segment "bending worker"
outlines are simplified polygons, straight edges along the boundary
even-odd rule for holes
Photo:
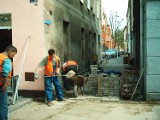
[[[7,120],[8,118],[8,102],[7,87],[9,85],[9,81],[11,77],[12,73],[12,65],[11,58],[13,58],[17,52],[17,48],[11,45],[7,47],[5,51],[6,52],[0,53],[0,120]]]
[[[77,76],[78,72],[78,63],[77,62],[72,60],[69,60],[65,62],[62,67],[62,74],[66,74],[71,70],[73,70],[76,74]],[[69,83],[65,78],[66,77],[62,77],[63,81],[63,88],[66,90],[70,90],[71,88],[71,87]]]
[[[53,104],[52,102],[53,98],[53,95],[52,90],[53,92],[52,84],[53,82],[56,91],[56,95],[59,101],[64,101],[62,93],[62,90],[58,79],[56,78],[58,77],[53,75],[60,75],[59,69],[60,67],[60,59],[59,57],[55,55],[55,50],[53,49],[49,49],[48,52],[48,56],[44,57],[43,59],[38,65],[36,69],[35,74],[38,74],[38,70],[37,70],[39,67],[42,68],[44,67],[44,76],[47,76],[45,77],[44,77],[45,93],[47,101],[47,105],[50,106],[54,105]]]

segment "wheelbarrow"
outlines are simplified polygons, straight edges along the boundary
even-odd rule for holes
[[[75,75],[70,78],[67,78],[67,76],[65,80],[67,80],[67,81],[73,88],[74,97],[76,97],[77,98],[79,94],[78,90],[79,92],[79,87],[82,95],[83,95],[83,91],[82,88],[84,85],[88,80],[87,78],[81,75]]]
[[[46,76],[36,76],[35,78],[35,74],[31,72],[28,76],[24,76],[27,77],[24,79],[29,79],[30,81],[34,81],[35,79],[39,79],[47,77],[53,77],[57,76],[58,77],[59,76],[60,77],[64,76],[65,78],[65,80],[67,80],[69,84],[73,87],[74,97],[78,97],[78,91],[80,87],[81,93],[83,96],[83,92],[82,89],[83,85],[87,82],[88,78],[87,80],[84,76],[80,75],[75,75],[75,74],[72,70],[70,71],[65,75],[60,75]]]

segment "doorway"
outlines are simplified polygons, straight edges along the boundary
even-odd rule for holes
[[[11,29],[7,30],[9,29],[0,29],[0,53],[4,52],[7,46],[12,45],[12,30]]]
[[[12,36],[11,21],[11,14],[0,14],[0,53],[5,51],[6,47],[10,45],[12,45]]]

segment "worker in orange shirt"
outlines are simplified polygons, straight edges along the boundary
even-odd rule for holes
[[[45,75],[44,79],[45,93],[47,101],[47,105],[50,106],[52,106],[53,105],[52,100],[53,100],[53,96],[52,92],[53,92],[52,84],[53,82],[56,91],[56,95],[59,101],[64,101],[61,87],[58,79],[56,75],[60,75],[59,69],[60,67],[60,59],[59,57],[55,55],[55,50],[53,49],[49,49],[48,52],[48,56],[44,57],[41,61],[36,68],[35,73],[35,75],[38,75],[38,69],[40,68],[44,68],[44,77]],[[36,76],[35,77],[36,79]]]
[[[11,45],[7,47],[5,51],[6,52],[0,53],[0,120],[7,120],[8,118],[8,102],[7,87],[9,85],[9,81],[11,77],[12,73],[12,63],[11,58],[13,58],[17,52],[17,48]]]
[[[64,75],[68,73],[69,71],[73,70],[76,74],[77,76],[78,72],[78,63],[76,61],[72,60],[69,60],[65,62],[62,67],[62,74],[64,74]],[[63,76],[62,75],[63,84],[63,88],[66,90],[70,90],[71,88],[70,84],[69,83],[65,78],[67,77]]]

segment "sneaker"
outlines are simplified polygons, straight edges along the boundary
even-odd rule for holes
[[[54,104],[51,102],[47,102],[48,107],[49,106],[52,106]]]

